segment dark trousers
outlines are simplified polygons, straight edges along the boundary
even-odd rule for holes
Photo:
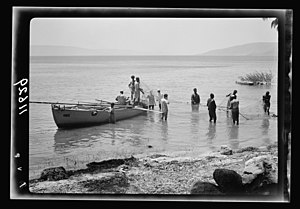
[[[213,119],[214,123],[216,123],[216,119],[217,119],[215,110],[209,110],[209,121],[211,122]]]
[[[163,112],[161,116],[162,116],[161,118],[163,121],[163,119],[167,120],[168,112],[168,111],[164,112]]]
[[[264,105],[264,112],[269,114],[267,115],[269,115],[270,104],[266,103]]]
[[[237,125],[239,125],[239,109],[235,108],[236,109],[232,109],[232,115],[233,123],[234,125],[236,121]]]

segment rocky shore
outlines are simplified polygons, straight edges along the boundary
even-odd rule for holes
[[[221,146],[218,151],[213,152],[200,155],[188,153],[182,153],[170,154],[162,153],[149,156],[134,156],[124,159],[114,159],[98,162],[92,162],[88,164],[86,169],[74,170],[66,170],[62,167],[57,167],[45,169],[41,174],[40,178],[29,181],[29,189],[31,193],[64,194],[71,194],[75,193],[84,194],[88,193],[97,194],[147,194],[195,195],[247,195],[251,194],[266,195],[272,195],[277,193],[277,189],[278,177],[277,173],[278,161],[277,144],[273,144],[265,147],[247,147],[236,150],[232,150],[226,146]]]

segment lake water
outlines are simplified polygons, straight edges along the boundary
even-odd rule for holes
[[[55,166],[63,166],[67,169],[73,169],[84,168],[86,163],[114,158],[130,157],[135,154],[144,154],[187,151],[202,153],[219,149],[221,145],[227,145],[234,149],[246,146],[263,146],[277,141],[277,118],[264,115],[261,103],[262,96],[266,91],[270,91],[271,97],[271,112],[277,114],[277,59],[273,57],[212,57],[190,56],[152,57],[104,57],[31,57],[30,66],[30,101],[69,102],[95,102],[95,98],[113,102],[120,90],[124,90],[125,95],[129,96],[128,84],[131,74],[141,78],[142,86],[147,92],[151,89],[156,93],[157,89],[169,95],[169,116],[167,121],[161,121],[159,113],[153,112],[130,119],[111,124],[66,130],[58,129],[53,119],[50,105],[30,103],[29,141],[29,154],[30,178],[37,177],[44,168]],[[208,121],[208,111],[205,105],[210,93],[214,93],[217,106],[225,106],[227,101],[226,95],[235,89],[238,91],[238,97],[240,101],[240,126],[233,125],[231,119],[223,109],[217,109],[217,123],[213,124]],[[235,83],[238,77],[255,71],[262,72],[272,72],[274,76],[273,85],[250,86],[240,85]],[[201,105],[198,111],[192,111],[189,101],[195,87],[197,88],[201,98]],[[159,110],[157,105],[154,110]]]

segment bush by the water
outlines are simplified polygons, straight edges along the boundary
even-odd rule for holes
[[[255,73],[251,73],[244,75],[246,76],[241,76],[239,77],[241,81],[248,81],[256,83],[263,82],[267,83],[271,83],[271,82],[273,78],[273,74],[270,72],[253,72]]]

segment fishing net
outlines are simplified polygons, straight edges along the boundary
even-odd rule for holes
[[[261,101],[254,101],[249,103],[248,103],[245,105],[240,104],[239,108],[240,116],[245,119],[248,120],[257,120],[262,119],[268,117],[277,117],[277,114],[270,112],[270,115],[266,115],[268,114],[264,112],[263,106],[263,102]],[[221,111],[227,111],[227,107],[225,106],[218,106],[218,110]]]
[[[270,112],[269,116],[264,112],[263,105],[263,101],[259,100],[258,100],[250,102],[244,103],[240,102],[239,109],[240,114],[240,118],[243,118],[247,120],[257,120],[262,119],[267,117],[277,117],[277,113]],[[148,105],[148,100],[147,96],[150,95],[150,91],[156,98],[157,94],[157,89],[149,87],[145,82],[141,82],[140,88],[141,86],[142,90],[143,88],[144,94],[141,94],[141,100],[143,103]],[[228,97],[226,97],[218,104],[217,105],[217,110],[220,111],[226,112],[227,111],[227,107]],[[173,98],[170,102],[172,103],[184,105],[190,105],[190,101],[181,101],[174,99]],[[206,104],[205,102],[201,102],[200,106],[203,107],[207,108]]]
[[[141,89],[142,88],[144,92],[144,94],[141,94],[141,102],[147,105],[149,105],[148,98],[148,97],[150,94],[154,95],[155,98],[156,96],[156,92],[154,88],[150,88],[145,82],[141,82],[140,85]]]

